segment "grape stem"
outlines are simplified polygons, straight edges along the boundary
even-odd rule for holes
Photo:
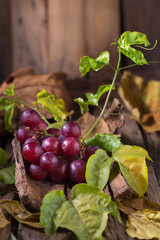
[[[84,139],[86,139],[93,130],[97,124],[104,114],[105,112],[105,110],[107,106],[110,96],[116,80],[117,76],[119,72],[120,65],[121,59],[121,52],[119,51],[118,61],[116,70],[115,71],[111,86],[110,87],[109,91],[106,98],[103,108],[99,116],[95,122],[89,130],[85,136]]]

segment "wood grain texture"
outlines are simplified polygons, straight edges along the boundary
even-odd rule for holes
[[[135,1],[129,0],[122,0],[122,9],[123,27],[123,31],[129,30],[132,31],[139,31],[144,33],[147,35],[152,47],[157,39],[158,43],[155,49],[151,51],[144,51],[145,55],[148,60],[149,61],[153,61],[160,60],[159,47],[160,49],[160,33],[159,29],[160,17],[159,10],[160,12],[160,1],[158,0],[145,0],[145,4],[144,1],[134,0]],[[151,67],[154,68],[159,68],[159,64],[152,64]]]
[[[117,37],[119,33],[119,8],[118,1],[104,0],[97,1],[95,0],[77,0],[76,3],[72,0],[49,0],[49,6],[48,4],[49,14],[49,32],[50,66],[50,70],[63,71],[67,72],[71,78],[80,77],[79,68],[79,62],[81,57],[85,55],[89,55],[93,57],[97,57],[101,51],[104,51],[109,45],[112,41],[114,37]],[[115,49],[110,51],[115,54]],[[112,17],[114,17],[114,21],[111,21]]]
[[[8,74],[10,73],[11,69],[11,49],[10,32],[10,13],[9,9],[10,5],[10,1],[8,0],[0,0],[0,82],[4,81]]]
[[[22,67],[29,66],[34,67],[35,71],[39,73],[44,73],[48,72],[48,52],[47,33],[46,4],[46,0],[30,0],[26,1],[16,0],[14,1],[10,1],[11,6],[12,20],[12,50],[13,54],[12,63],[12,70],[16,70]]]

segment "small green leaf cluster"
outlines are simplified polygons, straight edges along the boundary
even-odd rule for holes
[[[6,167],[7,162],[8,158],[8,156],[6,152],[1,148],[0,149],[0,182],[5,182],[7,184],[14,184],[15,182],[15,164],[11,165],[10,167]]]
[[[98,57],[94,59],[94,58],[87,56],[82,57],[80,61],[79,69],[81,73],[81,77],[87,74],[90,70],[91,69],[95,71],[99,71],[102,68],[107,65],[111,67],[114,71],[115,73],[115,79],[116,77],[120,69],[119,65],[120,63],[121,58],[121,54],[123,54],[127,57],[131,59],[135,64],[136,65],[147,65],[149,64],[141,51],[134,48],[133,46],[142,48],[141,45],[144,45],[143,49],[148,50],[147,48],[150,44],[148,40],[146,35],[140,32],[133,31],[135,32],[125,31],[120,37],[117,41],[111,44],[112,45],[117,45],[119,56],[117,67],[115,69],[110,63],[110,55],[108,51],[105,51],[101,53]],[[98,102],[101,96],[108,91],[109,91],[108,97],[109,95],[110,97],[110,93],[114,88],[114,78],[113,80],[113,84],[111,85],[105,85],[104,87],[100,86],[96,94],[86,93],[87,101],[85,101],[81,98],[77,98],[73,100],[78,103],[80,107],[81,113],[82,114],[83,114],[89,110],[89,105],[91,105],[98,106]]]
[[[7,95],[7,96],[0,98],[0,111],[5,110],[4,121],[5,119],[5,126],[6,130],[12,133],[14,132],[14,129],[12,121],[15,107],[20,105],[21,104],[25,105],[27,107],[33,109],[38,112],[42,119],[47,123],[48,127],[48,128],[55,127],[60,129],[65,122],[69,114],[68,113],[65,107],[65,103],[62,99],[58,99],[52,94],[47,93],[46,90],[43,90],[37,94],[37,101],[34,102],[32,107],[29,105],[20,98],[15,95],[14,86],[14,84],[10,85],[3,94]],[[50,124],[46,119],[41,113],[39,110],[41,108],[50,113],[53,117],[55,121],[54,124]]]

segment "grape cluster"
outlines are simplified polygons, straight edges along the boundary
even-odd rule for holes
[[[17,130],[16,135],[17,139],[22,145],[22,153],[25,160],[30,163],[29,169],[29,173],[32,178],[36,180],[42,180],[48,177],[55,182],[61,183],[65,181],[70,179],[74,183],[78,183],[85,182],[86,163],[88,159],[99,147],[95,146],[89,146],[82,152],[80,141],[81,135],[81,130],[79,126],[76,122],[72,121],[68,121],[63,125],[61,130],[55,128],[51,128],[47,130],[47,125],[44,120],[42,120],[39,114],[35,110],[31,109],[28,109],[23,112],[21,117],[21,121],[23,125]]]

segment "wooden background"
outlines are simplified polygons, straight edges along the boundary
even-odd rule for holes
[[[135,0],[61,0],[0,0],[0,82],[4,81],[8,74],[22,67],[29,66],[33,66],[37,73],[48,73],[60,71],[66,72],[71,80],[80,77],[79,69],[79,61],[82,56],[87,55],[95,57],[102,51],[109,50],[112,56],[112,64],[116,63],[117,52],[115,47],[110,47],[110,43],[116,38],[119,37],[120,33],[126,30],[133,30],[145,32],[153,45],[156,39],[160,42],[160,33],[159,29],[160,17],[159,13],[160,7],[160,0],[147,0],[143,1]],[[147,53],[148,60],[160,60],[160,51],[158,51],[160,44],[157,49]],[[105,77],[105,73],[102,71],[96,77]],[[153,65],[152,68],[158,68],[160,65]],[[93,77],[92,72],[89,77]],[[124,64],[126,63],[124,59]]]

